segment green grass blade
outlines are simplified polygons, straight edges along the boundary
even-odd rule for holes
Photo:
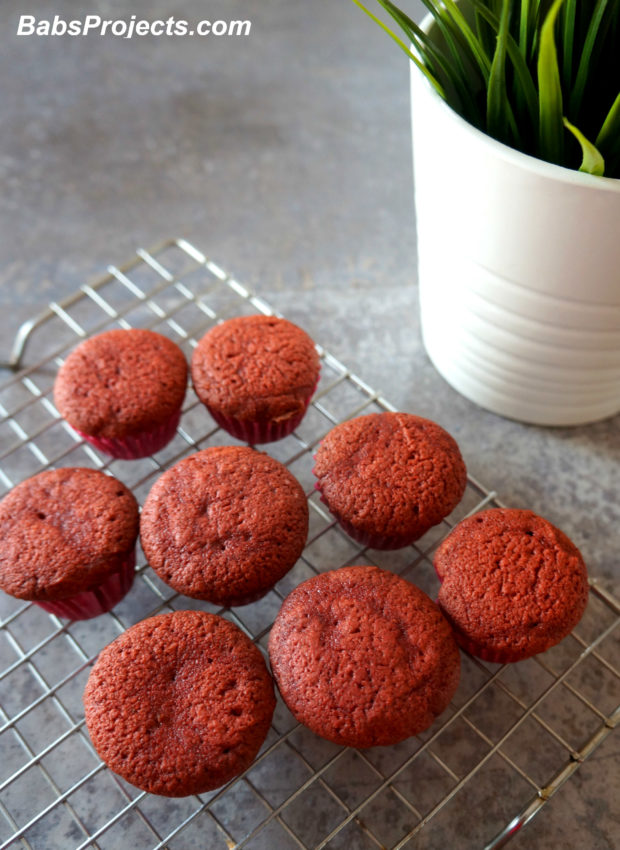
[[[420,0],[433,17],[436,25],[448,48],[442,51],[445,62],[450,66],[446,71],[445,85],[449,90],[448,81],[450,81],[453,91],[447,90],[445,98],[456,111],[477,127],[484,127],[484,116],[476,99],[476,92],[486,89],[486,81],[473,57],[466,40],[453,20],[435,0]],[[386,0],[378,0],[381,4]],[[467,69],[464,65],[467,60]]]
[[[540,28],[541,18],[549,7],[549,0],[521,0],[520,6],[519,17],[518,42],[523,56],[527,63],[532,61],[538,46],[538,37]]]
[[[533,77],[517,42],[512,36],[508,33],[506,45],[508,57],[513,67],[517,83],[516,87],[520,94],[523,107],[518,111],[522,113],[524,107],[527,112],[532,127],[537,133],[538,121],[538,95]],[[471,0],[473,6],[488,22],[497,35],[499,32],[499,21],[496,15],[488,9],[486,0]]]
[[[364,12],[382,29],[389,35],[400,48],[420,70],[425,76],[440,96],[445,99],[445,93],[443,88],[439,82],[429,70],[425,66],[412,52],[398,36],[390,30],[388,26],[357,0],[351,0]]]
[[[455,20],[436,0],[421,0],[422,3],[433,16],[438,27],[447,44],[453,61],[470,89],[475,89],[479,86],[486,88],[490,59],[484,72],[484,62],[482,67],[472,51],[471,45]],[[471,70],[466,72],[463,57],[466,57],[471,66]],[[475,79],[471,74],[479,72],[479,80]]]
[[[445,8],[448,13],[456,25],[456,31],[463,39],[471,53],[472,57],[478,66],[486,83],[488,82],[491,66],[491,58],[485,52],[483,46],[467,22],[461,11],[453,0],[443,0]]]
[[[531,27],[531,4],[530,0],[521,0],[519,20],[519,46],[523,57],[527,59],[529,52],[529,47]]]
[[[576,116],[580,110],[589,73],[589,68],[594,48],[609,0],[598,0],[591,16],[575,79],[574,85],[570,98],[570,107],[571,115]]]
[[[475,33],[486,55],[493,55],[496,42],[496,34],[490,26],[486,18],[476,9],[474,13]]]
[[[549,2],[545,3],[544,0],[535,0],[535,4],[532,9],[531,28],[531,35],[530,52],[528,57],[528,61],[534,61],[534,57],[538,55],[542,22],[549,7]]]
[[[572,125],[565,117],[563,121],[565,127],[570,131],[580,144],[582,151],[582,162],[579,171],[603,177],[605,169],[605,162],[603,157],[595,145],[590,142],[578,128]]]
[[[616,159],[620,156],[620,92],[611,107],[597,136],[595,141],[596,147],[602,150],[607,156]]]
[[[487,131],[495,138],[507,144],[514,143],[510,118],[512,112],[508,98],[506,80],[506,61],[508,30],[511,7],[511,0],[502,0],[502,7],[500,21],[495,50],[490,71],[487,93]]]
[[[447,56],[444,51],[439,50],[434,41],[410,18],[390,0],[376,0],[396,22],[407,37],[416,47],[424,63],[439,82],[443,84],[446,97],[450,104],[468,120],[479,125],[481,121],[480,112],[472,93],[471,79],[466,71],[461,57],[448,32],[443,30],[443,20],[436,21],[446,40],[451,56]],[[452,94],[445,89],[448,82],[452,85],[458,99],[458,103],[453,102]]]
[[[389,0],[376,0],[396,22],[419,53],[425,64],[431,68],[435,66],[440,67],[443,72],[450,80],[455,73],[455,69],[451,67],[444,55],[425,31],[420,28],[415,22]]]
[[[554,32],[554,28],[557,17],[564,0],[555,0],[545,18],[540,31],[540,41],[537,66],[539,95],[539,154],[543,159],[561,165],[563,158],[563,102]]]
[[[434,44],[425,31],[393,3],[389,0],[376,0],[398,24],[408,37],[426,48],[436,49]]]
[[[568,92],[571,88],[573,80],[573,59],[575,36],[576,16],[577,0],[568,0],[563,10],[562,33],[562,71],[563,89]]]

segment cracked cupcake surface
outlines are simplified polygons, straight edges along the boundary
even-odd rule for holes
[[[437,607],[419,588],[387,571],[375,567],[353,566],[328,572],[303,582],[286,598],[271,630],[269,648],[272,671],[283,699],[295,717],[317,734],[337,744],[362,748],[394,744],[427,728],[448,705],[458,685],[460,670],[459,652],[449,625]]]
[[[527,510],[495,508],[481,512],[460,522],[438,548],[433,562],[442,584],[438,596],[438,604],[453,627],[458,641],[467,651],[491,662],[504,663],[526,659],[555,645],[571,632],[583,616],[588,598],[587,570],[580,552],[565,534],[545,519]]]
[[[442,427],[431,421],[411,414],[388,412],[363,416],[345,422],[333,428],[321,442],[316,454],[314,472],[322,499],[348,534],[363,544],[379,549],[397,549],[414,542],[451,512],[462,498],[466,485],[466,468],[456,442]]]
[[[103,761],[120,776],[148,793],[177,797],[198,794],[219,787],[246,769],[253,761],[267,735],[275,705],[272,680],[260,651],[237,626],[215,615],[197,611],[181,611],[149,618],[131,627],[101,652],[86,685],[84,700],[86,722],[92,742]]]
[[[141,543],[149,563],[163,581],[182,594],[221,605],[242,605],[259,599],[292,568],[303,551],[308,531],[308,505],[303,489],[286,467],[266,454],[244,446],[210,447],[190,456],[166,471],[154,484],[144,504],[140,522]]]

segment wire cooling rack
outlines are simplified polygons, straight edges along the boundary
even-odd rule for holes
[[[322,377],[311,407],[296,433],[264,448],[288,466],[308,493],[311,517],[309,541],[298,564],[261,602],[227,611],[175,595],[141,559],[134,588],[113,612],[87,622],[67,622],[0,593],[0,846],[54,850],[131,847],[135,850],[340,848],[364,850],[379,848],[502,847],[546,802],[612,730],[619,717],[620,673],[616,669],[619,605],[594,583],[585,617],[572,635],[541,657],[501,667],[462,655],[462,680],[453,703],[428,731],[396,746],[359,751],[335,747],[302,728],[279,701],[270,733],[258,758],[244,774],[211,794],[175,800],[143,794],[110,772],[96,756],[85,729],[81,697],[90,668],[99,650],[139,619],[161,612],[192,607],[217,612],[236,623],[265,651],[270,626],[284,597],[298,582],[325,570],[352,563],[375,564],[396,571],[435,596],[438,584],[430,561],[433,549],[459,518],[486,505],[500,505],[496,495],[471,479],[459,509],[415,545],[396,552],[375,552],[353,543],[336,525],[313,490],[312,451],[334,424],[361,413],[393,409],[390,404],[321,347]],[[186,241],[176,239],[148,252],[141,250],[123,267],[110,267],[106,275],[19,329],[10,365],[17,369],[24,354],[33,365],[21,369],[0,391],[0,495],[25,478],[53,466],[89,466],[110,471],[132,488],[141,503],[161,471],[197,449],[230,442],[189,390],[178,436],[155,457],[131,462],[110,460],[79,439],[59,417],[50,395],[56,371],[69,350],[84,337],[114,327],[150,327],[173,338],[189,354],[202,334],[220,318],[274,310]]]

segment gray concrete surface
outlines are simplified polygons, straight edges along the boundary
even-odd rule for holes
[[[124,262],[138,246],[148,246],[170,236],[185,236],[254,288],[399,407],[439,421],[458,439],[472,475],[497,491],[505,504],[537,510],[565,530],[583,550],[591,573],[619,592],[620,417],[577,429],[543,429],[505,420],[478,408],[455,393],[434,371],[421,344],[417,307],[415,225],[412,207],[407,60],[348,0],[253,0],[133,0],[130,12],[148,18],[251,18],[253,28],[248,38],[20,38],[15,35],[19,13],[70,18],[92,12],[107,17],[127,17],[127,4],[113,0],[92,0],[88,7],[66,0],[4,1],[0,10],[2,99],[0,277],[0,339],[6,351],[19,322],[101,274],[109,262]],[[601,850],[620,846],[618,811],[620,744],[614,735],[511,846],[518,848],[583,847]]]

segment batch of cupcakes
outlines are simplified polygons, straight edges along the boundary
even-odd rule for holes
[[[587,602],[588,584],[583,558],[571,541],[548,521],[524,509],[488,509],[460,521],[436,550],[434,565],[441,583],[436,603],[412,583],[382,568],[353,565],[325,572],[298,585],[284,601],[271,630],[268,647],[271,673],[256,645],[232,622],[204,611],[188,610],[148,617],[127,630],[100,653],[83,694],[87,727],[98,754],[112,770],[144,791],[174,797],[205,792],[223,785],[251,765],[267,735],[275,705],[274,683],[295,718],[318,735],[339,745],[365,748],[396,743],[428,728],[446,708],[459,684],[460,648],[485,660],[502,663],[524,660],[560,642],[580,620]],[[248,316],[219,323],[202,338],[192,355],[191,378],[195,392],[219,426],[246,444],[209,447],[178,462],[156,480],[140,511],[132,492],[113,476],[90,468],[62,468],[43,472],[17,485],[0,503],[0,588],[63,618],[87,619],[111,610],[132,587],[138,535],[149,566],[177,593],[225,607],[249,604],[264,596],[298,561],[308,536],[308,503],[300,484],[286,467],[254,446],[286,437],[301,422],[319,380],[320,363],[312,339],[296,325],[276,317]],[[408,546],[451,513],[465,493],[466,468],[455,440],[439,424],[409,413],[384,412],[360,416],[334,427],[317,446],[314,472],[321,499],[348,535],[368,548],[389,550]],[[187,386],[188,365],[178,345],[151,330],[116,330],[86,340],[67,357],[55,380],[54,403],[68,424],[98,449],[115,458],[140,458],[161,450],[175,435]]]

